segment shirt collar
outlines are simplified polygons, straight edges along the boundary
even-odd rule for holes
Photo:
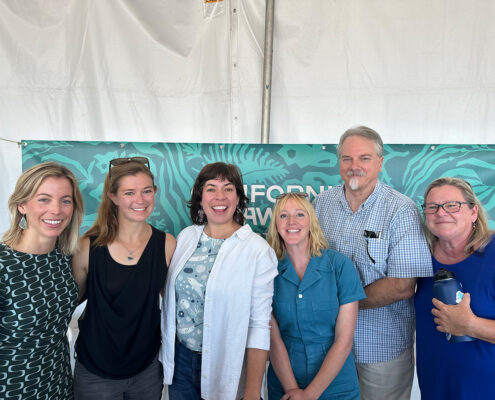
[[[372,207],[381,193],[383,189],[383,183],[378,180],[373,191],[367,199],[360,206],[358,212],[363,209],[367,209]],[[345,186],[341,184],[340,191],[341,189],[340,198],[340,202],[345,210],[352,212],[345,196]]]
[[[231,237],[237,236],[240,240],[245,240],[249,237],[252,232],[252,231],[251,227],[247,224],[242,226],[239,229],[233,233]],[[205,227],[205,225],[195,225],[196,233],[198,238],[198,240],[201,235]]]
[[[287,253],[284,258],[280,260],[278,266],[279,276],[298,286],[300,282],[300,280],[294,268],[289,268],[290,265],[291,267],[291,263],[289,259]]]

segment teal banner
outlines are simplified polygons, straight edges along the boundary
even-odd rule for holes
[[[336,145],[244,144],[145,143],[42,141],[25,141],[23,148],[23,170],[44,161],[56,161],[69,167],[78,178],[85,202],[85,215],[82,232],[86,231],[94,222],[102,193],[104,178],[108,171],[110,160],[119,157],[148,156],[158,189],[155,209],[149,221],[152,225],[176,235],[191,223],[187,206],[193,184],[198,173],[205,164],[218,161],[236,164],[242,170],[246,193],[250,201],[246,214],[247,221],[256,232],[264,234],[271,219],[271,209],[278,194],[289,191],[303,191],[309,193],[311,201],[316,194],[342,182],[339,173],[339,165],[336,153]],[[380,179],[412,199],[419,207],[423,202],[424,191],[430,182],[442,176],[452,176],[466,179],[472,185],[475,192],[490,215],[490,227],[495,228],[495,145],[398,145],[385,145],[383,169]]]

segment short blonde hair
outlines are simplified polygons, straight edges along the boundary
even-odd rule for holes
[[[469,240],[464,249],[464,253],[467,255],[471,254],[475,251],[478,250],[482,251],[490,241],[494,232],[488,228],[488,219],[487,214],[469,183],[463,179],[450,177],[442,177],[432,182],[427,188],[424,195],[424,202],[426,203],[428,195],[433,188],[445,186],[452,186],[460,190],[468,207],[472,209],[476,204],[478,207],[478,217],[474,224]],[[425,223],[425,235],[431,251],[433,253],[435,246],[439,239],[431,232],[430,232]]]
[[[18,211],[18,206],[30,200],[36,193],[39,187],[46,178],[53,177],[62,177],[68,179],[72,186],[73,210],[71,221],[58,238],[58,247],[60,252],[65,255],[72,255],[77,251],[79,239],[79,231],[84,215],[84,208],[82,195],[79,189],[77,180],[73,173],[66,167],[54,162],[46,162],[33,166],[22,173],[17,182],[13,193],[8,200],[8,206],[11,217],[11,221],[9,229],[5,232],[1,240],[9,245],[13,245],[18,242],[21,237],[23,230],[19,227],[19,223],[23,215]]]
[[[310,256],[320,256],[322,255],[321,251],[328,248],[328,243],[324,236],[323,232],[321,228],[312,205],[307,199],[296,194],[288,193],[276,202],[273,210],[270,224],[268,229],[267,240],[270,245],[274,250],[278,259],[283,259],[286,254],[286,248],[283,240],[277,230],[276,219],[285,206],[286,203],[290,198],[297,202],[300,207],[308,213],[310,222],[309,227],[309,247],[308,251]]]

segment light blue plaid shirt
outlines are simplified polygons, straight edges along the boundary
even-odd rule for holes
[[[363,287],[383,277],[407,278],[433,276],[431,255],[423,233],[421,219],[418,209],[410,199],[385,184],[378,182],[373,192],[354,214],[350,208],[345,197],[343,185],[337,186],[318,195],[314,201],[315,210],[326,238],[331,248],[341,252],[352,260],[357,268]],[[372,363],[388,361],[396,357],[413,345],[414,331],[414,307],[412,299],[402,300],[380,308],[359,310],[353,349],[356,361],[360,363]]]

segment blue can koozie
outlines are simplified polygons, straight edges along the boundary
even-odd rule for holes
[[[464,294],[462,286],[460,282],[456,280],[454,273],[441,267],[434,275],[434,283],[433,287],[434,297],[446,304],[453,305],[458,304],[462,299]],[[462,336],[456,336],[446,332],[446,337],[448,341],[454,343],[472,341],[476,339],[466,335]]]

